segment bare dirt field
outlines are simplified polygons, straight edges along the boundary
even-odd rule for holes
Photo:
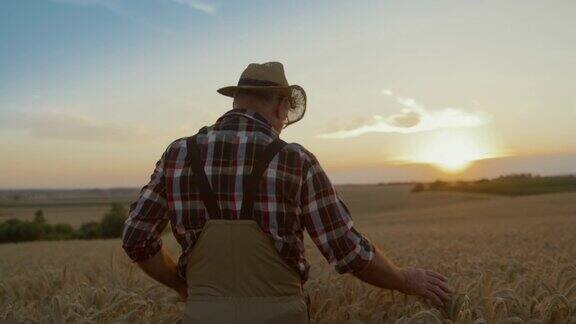
[[[313,322],[324,323],[561,323],[576,322],[576,193],[568,193],[518,197],[507,197],[455,192],[427,192],[412,194],[408,186],[345,186],[337,188],[351,210],[357,228],[399,264],[429,267],[447,275],[456,293],[445,309],[432,308],[422,300],[364,284],[349,275],[340,276],[326,262],[310,241],[306,242],[307,256],[312,266],[311,276],[305,287],[312,300],[311,313]],[[33,242],[0,245],[0,322],[104,322],[119,321],[142,322],[172,322],[179,319],[183,303],[177,300],[176,294],[147,278],[124,255],[118,239],[110,240]],[[170,235],[165,235],[164,242],[176,256],[179,248]]]

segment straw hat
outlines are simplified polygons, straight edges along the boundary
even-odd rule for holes
[[[236,93],[239,89],[243,89],[247,90],[277,93],[284,96],[289,96],[291,107],[289,111],[285,127],[302,119],[306,110],[306,94],[303,88],[297,85],[289,85],[284,72],[284,68],[282,64],[278,62],[267,62],[261,64],[255,63],[251,63],[242,73],[236,86],[229,86],[218,89],[217,92],[228,97],[234,97]]]

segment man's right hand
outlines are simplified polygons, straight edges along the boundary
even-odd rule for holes
[[[374,246],[374,253],[373,258],[366,268],[353,274],[359,279],[370,284],[383,288],[397,290],[405,294],[421,296],[431,301],[436,306],[443,306],[450,298],[451,291],[448,287],[444,276],[433,271],[411,267],[402,268],[398,267],[382,253],[378,247]]]
[[[448,280],[442,275],[433,271],[412,267],[407,267],[401,270],[404,279],[402,285],[399,290],[404,293],[410,295],[415,295],[423,297],[430,300],[435,306],[441,306],[450,299],[451,290],[448,287],[446,281]]]

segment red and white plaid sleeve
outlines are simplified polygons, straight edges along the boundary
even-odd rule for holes
[[[309,162],[305,163],[303,184],[301,190],[301,199],[302,219],[305,227],[313,241],[330,264],[334,265],[337,273],[354,273],[362,270],[367,267],[374,255],[374,247],[371,242],[356,230],[348,208],[340,198],[328,177],[313,154],[305,150]]]
[[[125,223],[122,236],[123,242],[122,247],[130,258],[134,261],[143,261],[155,255],[161,249],[162,243],[160,235],[168,223],[168,209],[166,197],[166,187],[165,170],[166,160],[169,149],[168,148],[157,163],[148,183],[141,189],[139,197],[135,202],[131,204],[128,218]]]

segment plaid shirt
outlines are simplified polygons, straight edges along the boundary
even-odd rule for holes
[[[263,176],[254,205],[254,219],[258,222],[264,233],[270,237],[283,260],[298,272],[303,282],[307,280],[310,266],[304,257],[303,230],[307,230],[312,240],[330,264],[334,265],[338,273],[356,272],[366,267],[372,258],[374,251],[373,244],[355,230],[348,208],[342,201],[315,156],[299,144],[290,143],[273,158]],[[143,187],[137,200],[132,204],[123,232],[123,247],[132,261],[142,261],[156,254],[162,248],[160,234],[170,221],[173,233],[183,250],[178,263],[178,274],[185,279],[186,257],[191,251],[200,234],[208,216],[196,186],[188,186],[192,178],[190,164],[186,160],[186,138],[181,138],[170,144],[158,162],[148,184]],[[233,109],[221,116],[214,125],[207,128],[197,136],[201,157],[207,176],[218,201],[222,219],[239,219],[243,193],[242,189],[243,179],[248,176],[254,163],[255,152],[260,152],[279,135],[261,114],[245,109]]]

